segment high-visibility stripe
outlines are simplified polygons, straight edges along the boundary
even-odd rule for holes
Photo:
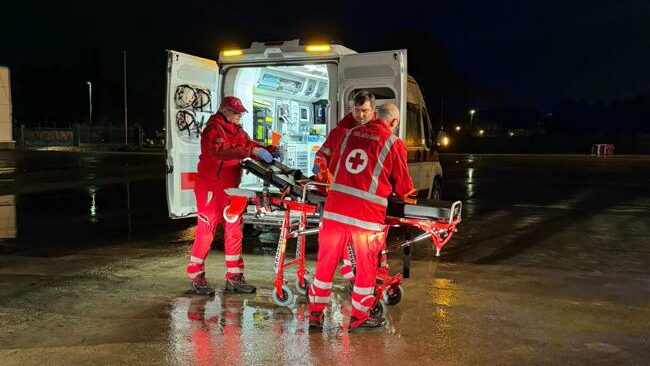
[[[204,264],[204,259],[201,259],[197,257],[191,256],[190,262],[200,264]]]
[[[228,273],[243,273],[243,270],[241,268],[237,267],[228,267],[227,270]]]
[[[329,296],[322,297],[320,296],[314,296],[310,295],[309,298],[310,303],[316,304],[319,303],[324,304],[328,304],[329,302]]]
[[[353,196],[379,204],[386,207],[388,203],[387,199],[365,191],[359,189],[336,183],[330,184],[330,191],[335,191],[347,194]]]
[[[351,266],[352,264],[352,262],[351,261],[347,259],[343,259],[343,261],[344,265]]]
[[[383,170],[383,164],[393,144],[397,139],[396,135],[391,135],[386,141],[382,149],[379,154],[378,159],[373,172],[371,183],[370,187],[368,192],[373,195],[377,192],[379,176]]]
[[[225,260],[228,261],[238,261],[241,257],[241,255],[225,255]]]
[[[355,276],[353,272],[351,271],[349,272],[343,273],[342,276],[346,279],[350,280],[354,278]]]
[[[353,307],[360,311],[365,312],[369,311],[370,308],[366,306],[364,306],[360,303],[354,300],[351,301]]]
[[[346,224],[352,225],[361,228],[373,231],[382,231],[385,225],[372,222],[365,221],[343,215],[331,212],[325,211],[323,214],[323,218],[335,221]]]
[[[353,288],[353,292],[354,292],[361,295],[370,295],[374,294],[374,287],[359,287],[355,285]]]
[[[205,271],[200,271],[198,272],[192,273],[188,273],[189,277],[192,279],[193,279],[205,273],[203,272]]]
[[[331,150],[329,148],[321,147],[319,150],[320,153],[325,154],[323,155],[331,156]]]
[[[343,156],[343,153],[346,147],[348,139],[352,132],[355,128],[352,128],[347,131],[345,136],[343,140],[342,141],[340,148],[340,154],[341,156],[337,164],[333,177],[333,181],[336,181],[337,174],[342,161],[344,165],[345,164]]]
[[[331,289],[332,287],[332,282],[325,282],[321,281],[316,278],[314,278],[313,284],[320,289],[325,290]]]

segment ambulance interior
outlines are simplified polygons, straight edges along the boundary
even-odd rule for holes
[[[243,128],[253,139],[264,145],[272,145],[274,132],[283,135],[278,145],[284,156],[282,162],[293,168],[299,169],[306,175],[310,175],[316,152],[325,140],[331,121],[337,122],[336,109],[331,106],[336,103],[336,64],[304,64],[301,65],[233,67],[225,71],[223,82],[223,95],[234,95],[240,98],[249,112],[242,117]],[[261,187],[260,180],[252,175],[243,175],[241,187],[250,188]]]

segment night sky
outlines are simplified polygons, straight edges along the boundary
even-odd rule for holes
[[[594,101],[627,98],[650,92],[650,2],[641,0],[620,1],[546,0],[434,1],[404,7],[405,2],[302,2],[298,5],[285,2],[158,1],[152,2],[118,1],[105,2],[48,2],[41,4],[25,1],[3,6],[2,41],[0,45],[0,64],[11,66],[13,74],[15,115],[23,119],[46,118],[62,103],[34,103],[34,98],[41,98],[49,93],[69,95],[71,114],[82,114],[86,79],[96,80],[98,91],[98,113],[108,119],[118,118],[121,108],[122,49],[128,51],[129,105],[136,118],[145,119],[144,124],[159,124],[163,101],[165,48],[215,59],[220,49],[233,46],[248,47],[251,41],[302,39],[334,39],[357,51],[372,51],[392,47],[409,48],[409,66],[430,99],[445,95],[460,109],[472,105],[487,108],[509,106],[536,108],[542,112],[561,99]],[[42,87],[33,91],[35,73]],[[66,111],[57,111],[60,120]]]

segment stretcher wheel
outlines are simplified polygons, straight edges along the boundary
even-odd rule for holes
[[[292,290],[286,285],[282,285],[282,295],[280,296],[274,288],[273,293],[273,299],[275,303],[279,306],[287,307],[293,303],[294,297]]]
[[[300,285],[300,283],[299,278],[296,278],[295,283],[295,287],[297,292],[302,295],[307,295],[308,287],[312,284],[312,280],[307,275],[303,276],[305,285],[304,287]]]
[[[399,286],[392,286],[386,289],[382,296],[385,303],[389,305],[394,305],[398,304],[401,300],[403,294],[403,290],[401,285],[397,285]]]

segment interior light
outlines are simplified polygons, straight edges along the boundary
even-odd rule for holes
[[[223,56],[227,57],[240,56],[244,53],[243,52],[241,49],[237,49],[235,50],[229,50],[223,51]]]
[[[323,44],[321,45],[307,45],[304,49],[308,52],[330,52],[331,50],[331,45],[327,44]]]

